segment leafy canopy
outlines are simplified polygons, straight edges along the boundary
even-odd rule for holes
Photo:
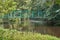
[[[0,15],[3,15],[10,12],[11,11],[16,9],[16,5],[17,3],[13,1],[15,0],[0,0]]]

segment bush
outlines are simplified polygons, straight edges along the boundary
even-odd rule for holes
[[[59,38],[47,35],[43,35],[38,33],[34,33],[34,34],[31,32],[25,33],[27,32],[18,32],[20,31],[6,29],[0,28],[0,40],[60,40]]]

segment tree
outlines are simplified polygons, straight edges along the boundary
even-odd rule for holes
[[[13,1],[15,0],[0,0],[0,15],[3,16],[3,22],[6,22],[7,20],[7,24],[4,24],[4,27],[8,27],[9,23],[8,21],[8,17],[4,18],[4,14],[5,15],[14,10],[16,10],[17,3],[15,2]]]
[[[15,0],[3,0],[5,1],[1,0],[0,1],[0,12],[1,14],[5,14],[10,12],[16,9],[16,2],[13,1]]]

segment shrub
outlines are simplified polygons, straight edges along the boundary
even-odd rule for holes
[[[0,28],[0,40],[60,40],[59,38],[53,36],[47,35],[43,35],[38,33],[34,33],[34,34],[31,32],[25,33],[27,32],[18,32],[20,31],[6,29]]]

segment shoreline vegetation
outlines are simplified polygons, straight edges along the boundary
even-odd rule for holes
[[[21,32],[16,30],[11,29],[13,30],[8,29],[0,28],[0,40],[60,40],[60,38],[55,37],[53,36],[40,34],[41,33],[34,33],[34,34],[31,32],[27,32],[29,33],[25,32]]]

